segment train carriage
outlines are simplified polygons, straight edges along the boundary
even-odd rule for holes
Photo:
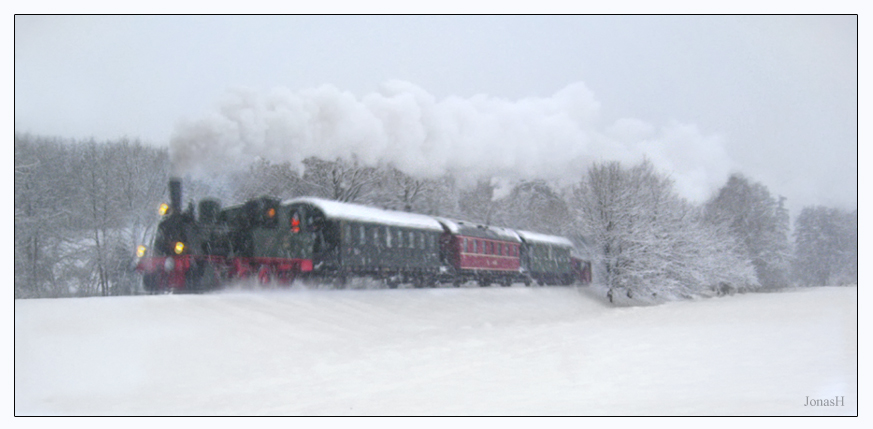
[[[440,224],[430,217],[417,214],[384,210],[348,203],[306,197],[285,201],[282,206],[293,216],[297,216],[304,231],[312,236],[312,247],[313,275],[338,278],[342,282],[348,276],[369,276],[384,280],[393,287],[400,283],[413,283],[419,286],[434,284],[440,266],[438,241],[443,230]]]
[[[563,237],[536,233],[528,231],[517,231],[523,242],[521,263],[526,272],[541,285],[571,285],[574,281],[574,275],[571,263],[571,252],[574,246],[569,240]]]
[[[495,283],[507,286],[516,281],[524,281],[520,271],[520,252],[521,238],[511,229],[476,224],[443,218],[437,218],[445,230],[442,240],[442,251],[444,262],[448,269],[443,276],[443,281],[451,282],[456,286],[467,281],[476,281],[483,287]]]

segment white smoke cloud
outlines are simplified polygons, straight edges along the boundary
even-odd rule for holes
[[[388,163],[415,177],[435,177],[449,172],[467,184],[479,178],[499,178],[503,182],[536,178],[566,182],[578,181],[592,161],[617,161],[635,163],[646,157],[661,171],[671,175],[681,195],[696,201],[702,201],[718,186],[724,183],[732,165],[718,137],[702,135],[694,126],[673,124],[659,128],[636,119],[623,119],[604,127],[599,120],[600,105],[584,83],[571,84],[550,97],[510,100],[482,95],[465,98],[452,96],[439,100],[418,86],[403,81],[388,81],[376,92],[360,98],[331,86],[294,91],[281,87],[264,93],[247,90],[233,90],[214,112],[200,119],[179,124],[170,139],[174,174],[220,171],[244,166],[258,157],[275,162],[288,162],[299,168],[307,157],[355,159],[369,165]]]

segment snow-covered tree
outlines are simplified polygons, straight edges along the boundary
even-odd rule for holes
[[[816,286],[838,284],[857,284],[857,209],[851,212],[820,206],[804,207],[794,224],[795,250],[794,271],[795,277],[799,284],[809,286]]]
[[[727,284],[734,288],[748,288],[756,284],[750,263],[739,255],[730,240],[717,228],[703,223],[700,210],[679,197],[674,190],[672,181],[655,171],[651,163],[645,161],[637,166],[625,169],[617,162],[593,165],[575,191],[573,205],[576,215],[576,227],[596,244],[596,276],[609,290],[610,296],[616,293],[623,293],[632,298],[637,297],[641,299],[687,297]]]
[[[377,168],[375,172],[375,181],[367,198],[370,204],[385,209],[419,213],[435,214],[440,212],[440,208],[436,205],[441,199],[438,194],[443,184],[440,178],[417,178],[405,173],[391,165],[384,165]]]
[[[301,174],[288,162],[275,164],[265,159],[257,159],[243,172],[230,173],[232,186],[232,202],[241,202],[264,195],[267,195],[282,199],[288,199],[300,196],[307,195],[311,187],[303,179]],[[208,189],[212,192],[208,196],[215,198],[221,198],[217,189]]]
[[[509,195],[500,200],[499,210],[501,219],[504,225],[509,227],[558,235],[563,235],[568,231],[571,218],[567,201],[560,195],[544,180],[521,181],[522,182],[514,186]]]
[[[66,260],[65,250],[69,241],[68,226],[74,213],[71,205],[75,203],[75,198],[69,185],[69,178],[74,169],[67,161],[69,157],[69,147],[58,139],[50,139],[16,133],[14,143],[14,233],[15,297],[51,297],[64,295],[67,291],[57,279],[57,267]]]
[[[751,181],[739,174],[734,174],[710,201],[705,206],[707,219],[710,223],[727,225],[731,233],[742,247],[746,257],[752,261],[759,282],[765,287],[779,287],[789,284],[788,273],[791,258],[788,238],[789,226],[789,216],[784,204],[784,198],[777,199],[771,196],[767,188],[762,184]]]
[[[326,161],[312,156],[303,161],[305,168],[303,180],[309,188],[310,194],[342,202],[366,202],[365,197],[370,191],[377,179],[374,167],[363,165],[356,160],[349,161],[339,158],[332,161]]]
[[[148,148],[136,142],[122,141],[104,143],[67,141],[15,134],[15,297],[48,297],[57,296],[132,293],[138,279],[130,272],[135,245],[143,242],[156,221],[155,211],[166,185],[168,158],[166,149]]]
[[[490,178],[482,178],[477,181],[474,187],[460,191],[458,195],[458,217],[474,222],[485,224],[492,224],[496,221],[502,223],[495,215],[498,211],[499,205],[494,199],[494,195],[495,187]]]

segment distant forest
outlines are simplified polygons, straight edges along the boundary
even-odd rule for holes
[[[210,179],[182,176],[185,202],[216,196],[227,206],[264,194],[284,199],[308,195],[390,209],[456,218],[475,222],[565,236],[575,242],[579,255],[594,263],[594,281],[615,293],[673,299],[740,291],[769,290],[792,286],[857,284],[857,212],[818,206],[804,207],[791,229],[784,198],[771,195],[766,186],[736,173],[704,204],[693,204],[679,196],[672,181],[646,161],[634,166],[608,162],[579,166],[579,180],[564,188],[542,180],[522,181],[504,190],[487,178],[471,185],[462,185],[450,175],[429,179],[414,178],[389,165],[370,166],[342,159],[329,160],[314,158],[305,159],[303,171],[265,159]],[[77,141],[16,133],[14,148],[15,175],[14,184],[14,298],[127,295],[140,293],[139,278],[133,271],[135,247],[149,242],[159,219],[157,207],[168,199],[167,188],[170,172],[169,149],[149,146],[133,140]]]

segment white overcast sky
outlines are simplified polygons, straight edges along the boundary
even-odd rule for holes
[[[854,209],[858,201],[858,20],[856,16],[15,16],[15,130],[60,137],[110,139],[126,136],[166,146],[180,121],[200,118],[215,110],[230,89],[243,88],[265,92],[284,87],[294,92],[327,84],[360,97],[375,92],[385,81],[402,80],[417,86],[439,100],[454,96],[464,99],[482,95],[511,102],[528,98],[547,98],[570,85],[583,82],[599,105],[599,120],[605,124],[629,117],[659,127],[674,123],[696,126],[701,134],[719,138],[731,162],[731,168],[767,185],[773,193],[787,196],[794,217],[802,206],[816,203]]]

